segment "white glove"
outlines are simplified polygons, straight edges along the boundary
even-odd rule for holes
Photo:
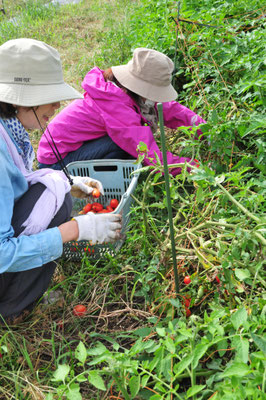
[[[100,181],[93,179],[89,177],[71,176],[70,176],[73,181],[73,184],[71,188],[71,193],[73,197],[81,198],[85,198],[89,196],[92,192],[94,188],[98,189],[102,195],[104,194],[104,190],[102,185]]]
[[[120,238],[120,231],[122,227],[121,222],[121,215],[117,214],[95,214],[90,212],[85,215],[78,216],[73,218],[78,222],[79,234],[78,241],[82,240],[86,240],[91,241],[91,244],[110,242],[113,242]]]

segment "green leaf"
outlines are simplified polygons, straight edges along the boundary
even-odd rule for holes
[[[54,398],[52,393],[48,393],[45,398],[45,400],[53,400]]]
[[[106,390],[104,382],[102,378],[96,370],[91,370],[93,371],[89,371],[88,380],[90,383],[98,389],[105,391]]]
[[[138,393],[140,389],[140,377],[139,375],[137,376],[132,376],[129,381],[129,386],[132,398],[135,398]]]
[[[166,379],[166,381],[170,381],[171,377],[171,373],[170,375],[171,369],[171,362],[172,358],[170,354],[168,354],[168,356],[163,358],[160,363],[160,373],[161,371]]]
[[[225,339],[221,340],[221,341],[217,343],[217,347],[219,351],[218,352],[220,357],[222,357],[226,352],[226,351],[228,344],[226,339]]]
[[[66,394],[67,399],[70,400],[82,400],[82,396],[81,396],[79,388],[74,388],[76,389],[69,389]]]
[[[247,339],[239,337],[238,336],[234,342],[234,343],[236,346],[236,350],[238,359],[245,363],[249,362],[248,361],[249,347],[249,342]]]
[[[87,350],[87,355],[91,356],[100,355],[101,355],[106,352],[109,352],[107,348],[100,342],[98,342],[96,346],[92,348]]]
[[[245,308],[246,307],[240,307],[231,317],[231,321],[233,325],[236,330],[245,322],[246,322],[247,318],[247,312]]]
[[[141,383],[141,387],[144,388],[146,386],[149,379],[150,378],[149,375],[144,375],[142,378]]]
[[[250,278],[251,275],[249,270],[248,269],[244,269],[236,268],[235,270],[235,274],[237,278],[241,281],[245,281],[243,280]]]
[[[175,370],[175,376],[177,376],[183,372],[191,363],[193,358],[193,355],[191,354],[182,359],[177,365],[176,363]]]
[[[164,342],[165,345],[167,349],[170,353],[174,354],[176,349],[175,348],[175,344],[172,338],[168,337],[167,337]]]
[[[141,327],[134,331],[134,335],[135,334],[141,337],[145,337],[149,335],[151,333],[152,329],[149,327]]]
[[[140,141],[137,147],[137,151],[141,153],[145,152],[144,153],[148,152],[148,149],[147,144],[141,141]]]
[[[53,375],[55,377],[50,380],[54,381],[60,381],[65,382],[65,379],[69,373],[70,369],[70,366],[66,364],[62,364],[58,366],[57,370],[56,370]]]
[[[218,116],[216,110],[214,109],[211,114],[211,117],[210,118],[213,123],[216,124],[218,123]]]
[[[242,136],[242,138],[246,137],[249,134],[255,130],[259,129],[260,128],[265,127],[265,121],[263,120],[259,120],[257,121],[253,121],[250,125],[245,131],[246,132],[243,132],[241,136]]]
[[[156,330],[159,336],[164,337],[165,337],[166,333],[166,332],[165,328],[161,328],[157,327]]]
[[[235,363],[228,367],[220,376],[222,378],[235,376],[238,377],[242,377],[247,375],[252,372],[251,371],[249,367],[244,363],[239,363],[235,362]]]
[[[154,150],[155,159],[156,157],[156,162],[158,165],[162,165],[162,164],[158,155]]]
[[[87,351],[83,343],[80,341],[75,351],[75,357],[84,365],[85,362],[87,357]]]
[[[201,358],[206,352],[209,346],[210,345],[204,344],[198,344],[195,348],[193,352],[193,358],[192,365],[194,369],[197,367],[198,363]]]
[[[259,336],[253,333],[251,333],[251,336],[254,342],[263,353],[266,354],[266,342],[265,338],[264,338],[261,336]]]
[[[186,398],[189,398],[193,396],[198,393],[204,389],[206,385],[193,385],[193,386],[189,388],[186,394]]]

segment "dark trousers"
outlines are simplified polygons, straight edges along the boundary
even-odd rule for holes
[[[85,142],[80,148],[67,154],[64,159],[65,166],[74,161],[94,160],[99,159],[131,159],[135,158],[123,150],[115,143],[114,143],[110,137],[106,135],[98,139],[93,140]],[[39,163],[39,168],[47,168],[47,167],[60,170],[62,168],[58,162],[51,165]]]
[[[37,268],[19,272],[0,274],[0,314],[4,317],[11,317],[18,316],[24,309],[31,309],[34,304],[44,293],[47,289],[52,278],[56,265],[54,261]],[[28,217],[35,204],[45,189],[43,184],[39,183],[31,186],[27,192],[16,202],[13,213],[12,224],[14,231],[15,238],[24,230],[23,223]],[[63,205],[53,219],[48,227],[51,228],[59,225],[69,220],[72,208],[72,200],[69,192],[65,198]]]

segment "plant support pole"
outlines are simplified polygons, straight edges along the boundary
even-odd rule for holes
[[[166,148],[165,140],[164,123],[163,114],[162,103],[158,103],[157,106],[159,118],[160,129],[163,160],[164,174],[165,180],[165,184],[167,199],[168,216],[169,220],[169,225],[171,244],[173,263],[174,276],[175,280],[176,293],[179,293],[179,281],[177,268],[176,255],[174,232],[171,201],[170,193],[169,174],[167,161]]]
[[[175,48],[174,63],[174,71],[172,79],[172,83],[174,83],[175,77],[175,75],[177,71],[177,53],[178,37],[178,25],[177,23],[176,32]],[[178,1],[178,8],[177,21],[179,21],[180,9],[180,1]]]

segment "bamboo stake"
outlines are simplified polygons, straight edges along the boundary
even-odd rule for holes
[[[165,184],[167,199],[167,204],[169,223],[170,236],[171,242],[171,246],[173,262],[173,266],[175,282],[176,293],[179,294],[179,280],[177,268],[176,253],[175,245],[174,232],[171,201],[170,193],[169,174],[167,162],[166,147],[165,140],[164,123],[162,107],[162,103],[157,103],[157,107],[159,118],[161,138],[162,149],[163,161]]]

